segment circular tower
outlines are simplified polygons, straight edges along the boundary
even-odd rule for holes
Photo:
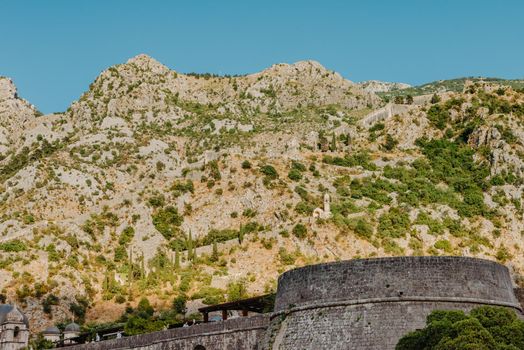
[[[460,257],[397,257],[393,258],[363,259],[313,265],[288,271],[279,277],[274,314],[262,345],[262,349],[378,349],[394,349],[397,342],[406,333],[425,326],[426,315],[437,309],[458,309],[466,311],[481,305],[507,306],[520,314],[521,308],[514,294],[509,271],[505,266],[488,260]]]

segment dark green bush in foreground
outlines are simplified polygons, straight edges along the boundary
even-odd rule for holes
[[[474,309],[468,315],[461,311],[434,311],[428,316],[425,328],[409,333],[398,341],[395,350],[511,350],[524,349],[524,321],[518,319],[514,311],[501,307],[482,306]]]

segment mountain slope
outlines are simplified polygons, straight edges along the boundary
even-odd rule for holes
[[[412,87],[408,84],[402,83],[386,82],[374,80],[370,80],[368,81],[360,82],[359,85],[366,91],[374,93],[378,93],[382,92],[383,93],[400,90],[406,89]]]
[[[27,125],[14,140],[27,149],[6,145],[0,165],[0,232],[1,293],[23,305],[37,328],[73,316],[99,321],[117,319],[129,302],[133,306],[141,296],[148,296],[158,308],[169,304],[174,296],[185,295],[192,300],[190,308],[231,298],[235,286],[242,285],[253,295],[273,289],[278,274],[292,267],[318,262],[359,257],[411,254],[455,254],[484,257],[511,263],[517,275],[524,268],[521,251],[524,136],[524,94],[510,89],[479,82],[467,84],[463,92],[439,94],[440,101],[417,100],[411,105],[382,104],[379,98],[312,61],[276,65],[261,72],[236,78],[176,73],[149,57],[141,54],[126,63],[107,69],[91,85],[89,90],[64,113],[40,116],[27,104]],[[331,197],[331,215],[314,217],[320,211],[325,193]],[[21,118],[11,106],[5,120]]]

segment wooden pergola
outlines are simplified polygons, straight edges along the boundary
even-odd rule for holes
[[[209,322],[209,312],[222,311],[222,320],[226,320],[228,317],[228,311],[242,311],[242,316],[248,316],[248,312],[261,313],[269,312],[273,310],[275,294],[269,294],[260,296],[219,304],[199,308],[198,311],[202,313],[204,322]]]

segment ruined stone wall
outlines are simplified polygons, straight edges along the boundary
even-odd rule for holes
[[[426,316],[434,309],[458,309],[467,310],[480,305],[494,305],[510,307],[520,314],[521,308],[514,294],[509,271],[502,265],[486,260],[457,257],[402,257],[398,258],[365,259],[308,266],[286,272],[279,279],[275,308],[270,327],[261,345],[262,349],[393,349],[399,338],[408,332],[424,326]]]
[[[254,350],[258,349],[258,345],[268,326],[269,322],[269,316],[256,316],[231,319],[221,322],[216,322],[201,324],[189,327],[173,329],[141,335],[68,347],[68,349],[75,350],[98,350],[121,349],[166,350],[192,350],[196,349],[215,350]],[[202,345],[204,348],[197,347]]]

